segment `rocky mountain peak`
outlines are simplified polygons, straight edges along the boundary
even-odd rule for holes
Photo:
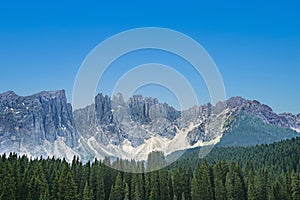
[[[124,106],[125,104],[125,102],[122,94],[120,93],[116,93],[118,94],[113,95],[112,103],[113,107],[114,108],[118,106]]]
[[[17,96],[15,92],[13,91],[6,91],[8,92],[0,93],[0,98],[7,97],[5,98],[10,97],[16,97]]]
[[[38,93],[28,97],[32,98],[33,96],[33,98],[39,96],[37,97],[42,97],[46,99],[52,99],[57,98],[62,100],[66,100],[67,101],[65,90],[59,90],[55,91],[42,91]]]
[[[95,111],[97,122],[95,123],[102,124],[107,124],[112,123],[112,118],[113,120],[112,113],[112,102],[109,96],[105,95],[104,97],[104,95],[100,93],[95,98]]]
[[[174,108],[165,103],[160,103],[157,98],[147,97],[143,98],[143,96],[141,95],[135,95],[129,99],[127,104],[128,104],[129,109],[131,116],[132,119],[141,123],[149,123],[154,120],[157,119],[166,119],[170,121],[174,121],[176,119],[180,116],[180,111],[178,111]]]
[[[239,107],[240,107],[246,103],[246,100],[243,98],[239,96],[235,97],[232,97],[226,101],[227,106],[232,108]]]
[[[139,95],[135,95],[128,100],[128,105],[130,113],[132,120],[137,121],[143,123],[149,123],[151,120],[149,114],[150,114],[150,110],[152,107],[153,106],[158,103],[157,99],[149,98],[145,98],[144,100],[143,96],[138,94]]]
[[[122,93],[115,94],[112,98],[102,94],[97,94],[94,103],[84,108],[72,111],[72,106],[68,103],[64,90],[57,91],[45,91],[29,96],[22,97],[11,91],[0,94],[0,152],[27,150],[32,155],[51,155],[58,154],[64,156],[66,152],[72,152],[84,156],[112,156],[125,155],[130,159],[133,154],[143,158],[154,147],[167,152],[193,147],[208,142],[214,141],[231,130],[237,118],[242,115],[253,116],[264,122],[278,127],[282,127],[300,132],[300,114],[294,115],[289,113],[277,114],[268,106],[254,100],[247,100],[241,97],[233,97],[226,101],[213,105],[209,103],[199,106],[195,106],[187,110],[179,111],[166,103],[160,103],[157,98],[147,97],[140,95],[134,95],[125,102]]]
[[[37,145],[42,145],[46,141],[53,143],[60,137],[63,138],[64,142],[71,147],[75,147],[77,144],[78,137],[74,122],[71,104],[67,103],[67,100],[64,89],[59,91],[52,91],[48,92],[44,91],[30,96],[19,96],[12,92],[8,92],[1,94],[0,107],[0,137],[1,135],[0,141],[5,142],[1,145],[0,149],[8,145],[15,150],[20,148],[24,149],[28,148],[32,148]]]

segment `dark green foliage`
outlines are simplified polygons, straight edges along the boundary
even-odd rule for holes
[[[88,183],[86,180],[85,186],[83,192],[83,198],[81,199],[86,200],[92,200],[93,198],[93,193],[92,189],[89,188]]]
[[[153,171],[155,172],[151,172],[150,179],[150,192],[149,199],[151,200],[155,200],[160,199],[160,188],[159,179],[159,175],[158,171]]]
[[[241,173],[240,168],[233,163],[231,163],[229,169],[229,170],[226,176],[225,186],[226,192],[226,198],[232,200],[245,200],[246,198],[245,186],[242,174]]]
[[[49,199],[49,189],[48,184],[46,179],[42,168],[41,163],[39,163],[32,177],[29,181],[27,188],[28,188],[28,193],[27,200],[31,199],[34,200],[36,199],[43,200]]]
[[[291,177],[291,195],[293,200],[300,200],[300,175],[295,173],[293,173]]]
[[[0,159],[0,200],[12,200],[16,199],[25,200],[35,199],[40,200],[44,199],[59,200],[76,199],[93,200],[120,200],[189,200],[193,199],[222,200],[226,199],[251,200],[263,199],[274,200],[300,200],[300,175],[299,171],[300,139],[294,139],[269,145],[264,145],[246,148],[217,148],[207,157],[207,161],[192,159],[187,158],[195,153],[190,151],[171,167],[147,173],[126,173],[112,169],[108,165],[123,166],[129,163],[140,171],[144,171],[144,164],[133,161],[124,161],[119,159],[112,163],[108,160],[90,162],[83,164],[75,157],[71,165],[64,160],[54,158],[29,160],[25,157],[17,157],[14,153],[7,156],[3,155]],[[152,164],[165,164],[163,154],[155,153],[151,157]],[[183,164],[185,160],[189,160],[188,164]]]
[[[2,179],[3,181],[1,185],[1,194],[0,198],[3,199],[8,200],[12,200],[16,199],[16,194],[15,192],[16,188],[15,184],[16,185],[14,178],[11,173],[7,173],[7,174],[4,179]]]
[[[164,200],[169,200],[171,199],[170,194],[170,189],[169,182],[168,177],[169,179],[168,172],[164,167],[163,169],[159,170],[159,177],[160,193],[160,198]]]
[[[226,176],[229,170],[227,164],[224,162],[220,162],[215,165],[213,170],[214,178],[214,185],[215,199],[217,200],[221,200],[226,199],[226,190],[225,186],[226,180]]]
[[[144,190],[143,185],[144,185],[143,181],[144,183],[143,176],[140,174],[132,174],[131,185],[131,199],[143,200],[141,199],[143,199],[145,195],[144,194]]]
[[[181,168],[175,167],[173,172],[174,188],[174,197],[178,200],[180,200],[181,199],[184,187],[184,177],[183,170]]]
[[[214,198],[213,184],[212,181],[213,179],[211,171],[211,167],[209,166],[207,162],[202,162],[201,165],[198,165],[195,170],[194,175],[192,182],[192,199],[195,200],[209,200]]]
[[[210,164],[214,164],[220,161],[231,161],[235,162],[243,168],[246,167],[247,163],[251,162],[255,170],[262,168],[267,168],[269,172],[281,174],[280,173],[284,172],[295,171],[299,171],[300,149],[300,138],[294,138],[289,140],[278,142],[272,144],[266,145],[259,145],[252,147],[215,147],[205,158]],[[199,152],[199,148],[187,150],[185,154],[171,166],[186,166],[190,167],[195,168],[196,164],[202,161],[198,157]]]
[[[118,200],[123,199],[125,194],[124,193],[125,185],[122,179],[122,176],[120,172],[119,171],[116,177],[114,186],[112,188],[109,199],[112,200]]]
[[[58,199],[61,200],[72,200],[77,199],[77,187],[75,183],[74,178],[69,165],[65,163],[64,162],[62,168],[58,181]]]
[[[126,182],[125,185],[125,189],[124,194],[125,192],[124,199],[125,200],[129,200],[130,199],[129,188],[128,184]]]

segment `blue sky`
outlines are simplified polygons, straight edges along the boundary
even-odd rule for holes
[[[80,1],[52,1],[44,4],[39,1],[1,2],[0,13],[0,92],[12,90],[21,95],[28,95],[43,90],[50,90],[65,89],[71,102],[72,89],[76,74],[83,60],[94,47],[102,41],[119,32],[134,28],[152,26],[174,29],[192,37],[204,47],[216,63],[222,75],[226,89],[227,97],[242,96],[248,99],[256,99],[271,106],[276,112],[285,112],[300,113],[300,94],[299,90],[300,62],[300,4],[296,1],[248,1],[158,1],[89,1],[89,3],[77,3]],[[134,67],[137,63],[149,62],[153,60],[172,65],[178,65],[177,58],[158,52],[144,51],[119,60],[115,67],[115,73],[120,66]],[[140,92],[146,95],[157,96],[160,100],[175,104],[170,94],[164,94],[165,91],[150,85]],[[204,82],[193,86],[199,89],[199,103],[210,101]],[[99,90],[107,94],[116,74],[107,72],[106,85],[99,84]],[[185,70],[186,77],[193,82],[192,71]]]

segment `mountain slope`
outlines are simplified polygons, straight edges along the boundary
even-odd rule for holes
[[[232,127],[228,132],[224,134],[222,138],[218,144],[218,146],[254,146],[258,144],[268,144],[279,141],[292,138],[299,136],[299,134],[294,130],[283,127],[279,127],[271,124],[265,123],[259,118],[255,116],[242,113],[240,113],[234,123]]]
[[[85,161],[107,156],[131,159],[145,160],[151,151],[161,151],[168,155],[178,151],[196,147],[216,144],[221,140],[221,144],[227,146],[247,146],[265,143],[269,143],[298,136],[300,128],[300,115],[293,115],[288,113],[278,114],[274,113],[271,108],[256,101],[246,100],[240,97],[234,97],[224,102],[218,102],[215,106],[209,103],[201,106],[195,106],[187,110],[179,111],[165,103],[160,103],[157,99],[149,97],[144,98],[140,95],[136,95],[125,101],[121,94],[116,94],[112,98],[99,94],[95,98],[95,103],[86,107],[73,111],[71,104],[67,103],[65,91],[58,91],[42,92],[26,97],[18,96],[12,91],[0,94],[0,153],[15,152],[35,157],[42,156],[49,156],[64,157],[70,161],[73,155],[78,155]]]
[[[216,145],[211,151],[204,159],[212,164],[222,161],[230,162],[234,162],[238,163],[242,167],[246,167],[248,163],[252,163],[254,168],[260,168],[263,166],[268,169],[269,172],[273,171],[280,174],[284,171],[287,172],[287,171],[291,172],[292,170],[296,171],[300,171],[300,137],[296,137],[298,138],[294,138],[277,142],[270,144],[263,144],[254,146],[240,147],[235,146],[231,147],[227,147]],[[201,152],[201,146],[196,148],[186,150],[184,154],[175,162],[170,165],[169,168],[176,166],[188,166],[193,168],[202,160],[199,156],[199,152]]]
[[[255,101],[246,100],[240,97],[234,97],[224,102],[220,102],[214,106],[210,104],[199,106],[195,106],[187,110],[180,112],[168,105],[160,103],[155,98],[144,98],[140,95],[135,95],[126,102],[123,99],[122,95],[118,94],[111,99],[109,97],[98,94],[95,99],[95,104],[79,110],[74,110],[75,121],[81,137],[82,144],[90,149],[90,156],[99,157],[110,156],[131,159],[145,160],[151,151],[161,151],[168,155],[172,153],[191,148],[208,145],[212,145],[218,143],[222,137],[220,145],[231,146],[249,146],[259,144],[270,143],[286,139],[295,137],[299,135],[296,131],[300,126],[300,120],[299,115],[284,114],[278,115],[268,106]]]

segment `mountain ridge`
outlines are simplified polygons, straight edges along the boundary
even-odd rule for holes
[[[101,93],[96,95],[94,103],[84,108],[73,110],[71,104],[67,102],[66,94],[64,90],[44,91],[24,97],[19,96],[12,91],[5,92],[0,94],[0,153],[14,150],[24,154],[49,156],[53,155],[70,158],[72,154],[78,155],[86,160],[107,156],[117,156],[130,159],[146,159],[146,154],[154,150],[159,150],[167,154],[177,151],[208,144],[212,141],[218,143],[223,135],[229,133],[240,113],[257,117],[264,123],[283,128],[300,132],[300,114],[296,115],[289,113],[276,114],[270,107],[255,100],[247,100],[241,97],[233,97],[223,102],[218,102],[215,106],[209,103],[182,111],[178,111],[166,103],[160,103],[156,98],[134,95],[125,102],[121,93],[110,97]]]

